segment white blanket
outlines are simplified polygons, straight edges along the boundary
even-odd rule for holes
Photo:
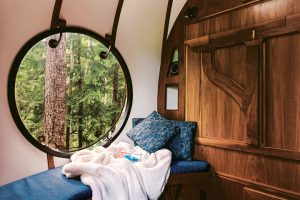
[[[91,150],[82,150],[75,153],[71,156],[71,162],[65,165],[62,171],[68,178],[72,178],[80,176],[82,182],[91,187],[93,195],[92,200],[138,200],[157,199],[161,194],[168,179],[170,173],[171,153],[169,150],[163,149],[151,154],[151,155],[139,147],[134,147],[127,143],[122,142],[118,144],[113,144],[106,148],[99,146],[90,151]],[[122,152],[125,152],[137,154],[141,154],[141,161],[133,163],[124,158],[115,158],[114,156],[118,155]]]

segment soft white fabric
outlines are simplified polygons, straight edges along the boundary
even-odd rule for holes
[[[118,144],[112,144],[109,148],[97,147],[92,150],[82,150],[75,153],[71,156],[71,162],[65,165],[62,171],[68,178],[72,178],[80,176],[83,183],[91,187],[93,195],[92,200],[138,200],[157,199],[161,194],[168,179],[170,173],[171,153],[168,149],[163,149],[151,154],[151,155],[139,147],[134,147],[127,143],[122,142]],[[140,162],[133,163],[124,158],[115,158],[114,155],[118,155],[122,152],[125,152],[137,154],[142,154]]]

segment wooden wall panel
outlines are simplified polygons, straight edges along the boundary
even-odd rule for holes
[[[201,102],[201,119],[200,123],[202,127],[200,133],[202,137],[211,138],[215,138],[245,142],[246,140],[246,120],[244,114],[236,102],[225,92],[221,89],[215,86],[207,77],[203,71],[201,78],[201,88],[202,94],[200,98]]]
[[[268,40],[267,45],[267,79],[268,83],[267,96],[269,103],[267,106],[267,123],[266,144],[267,146],[296,151],[300,151],[300,83],[300,58],[299,54],[300,50],[300,34],[292,34],[294,35],[289,35],[278,37]]]
[[[255,4],[252,6],[247,6],[224,14],[209,18],[201,17],[197,20],[191,23],[186,26],[186,40],[199,37],[205,35],[217,33],[228,30],[236,28],[243,27],[270,20],[282,17],[291,14],[295,13],[300,12],[300,4],[299,0],[271,0],[267,1],[261,1],[264,3]],[[199,8],[202,3],[201,1],[198,2]],[[210,1],[202,1],[209,4]],[[226,1],[229,3],[230,1]]]
[[[201,104],[201,119],[202,128],[200,132],[202,137],[211,138],[215,138],[245,142],[246,140],[246,118],[244,113],[237,103],[235,102],[233,98],[223,90],[217,87],[208,78],[204,71],[201,76],[201,90],[203,93],[200,98]],[[246,67],[245,63],[246,57],[246,50],[245,46],[239,46],[235,47],[232,47],[228,49],[221,49],[216,51],[216,69],[221,74],[233,80],[243,87],[245,87],[246,75]],[[194,58],[186,58],[189,60]],[[188,69],[191,66],[187,66]]]
[[[185,6],[178,16],[170,32],[169,37],[167,37],[168,30],[168,26],[165,25],[165,38],[163,38],[162,57],[159,78],[158,92],[157,101],[157,109],[159,113],[166,117],[170,119],[177,120],[185,120],[185,78],[184,55],[185,51],[184,50],[184,31],[182,31],[184,24],[184,11],[187,7]],[[166,85],[178,85],[178,91],[179,95],[178,102],[178,110],[166,110]],[[173,53],[175,49],[178,49],[178,60],[179,58],[178,67],[178,75],[168,76],[168,71],[171,64],[172,63]],[[166,20],[167,25],[170,22]],[[169,3],[173,0],[169,0]]]
[[[199,98],[189,101],[200,105],[200,118],[195,118],[198,122],[200,128],[197,140],[198,144],[195,148],[195,158],[208,161],[215,172],[214,181],[215,193],[221,192],[214,199],[275,199],[300,199],[300,187],[298,179],[300,178],[300,165],[297,152],[300,147],[300,109],[298,105],[300,101],[300,75],[300,57],[296,55],[300,52],[300,34],[296,33],[298,24],[289,20],[294,17],[289,15],[300,13],[300,1],[288,0],[270,0],[218,15],[200,19],[186,25],[186,39],[198,39],[185,42],[193,51],[193,58],[187,53],[187,69],[194,67],[193,62],[195,51],[202,57]],[[274,32],[268,37],[268,32],[260,32],[267,29]],[[191,73],[187,70],[187,76],[200,76]],[[187,89],[186,94],[199,92]],[[186,116],[192,121],[194,116],[190,118],[187,111]],[[289,23],[295,23],[291,27]],[[256,32],[259,38],[256,40]],[[251,24],[252,28],[247,29]],[[279,35],[275,35],[277,30]],[[280,155],[276,155],[278,151]]]
[[[236,46],[227,48],[217,49],[216,52],[216,67],[218,67],[216,70],[235,81],[236,82],[243,88],[245,88],[246,84],[246,46],[244,45],[238,45]]]
[[[295,178],[300,176],[300,166],[298,161],[287,161],[280,159],[274,159],[269,157],[228,150],[221,149],[202,145],[198,145],[195,154],[197,159],[203,160],[207,160],[213,166],[213,170],[219,174],[240,180],[246,180],[249,182],[269,188],[275,189],[279,191],[284,192],[291,193],[296,195],[300,195],[300,184],[299,179]]]
[[[198,127],[197,131],[194,158],[207,161],[211,164],[214,173],[213,180],[213,192],[215,200],[247,200],[251,199],[258,200],[264,199],[277,200],[300,200],[300,128],[300,55],[300,0],[255,0],[251,1],[233,0],[188,0],[187,6],[197,6],[199,11],[195,19],[182,21],[176,30],[180,31],[180,26],[185,39],[185,82],[185,119],[191,121],[197,121]],[[181,36],[176,42],[183,42]]]
[[[186,102],[185,106],[186,114],[186,120],[189,121],[195,121],[197,122],[201,120],[200,117],[200,103],[199,103],[201,95],[200,84],[201,86],[201,54],[191,51],[191,49],[187,47],[186,50],[186,55],[188,55],[186,61],[186,66],[190,66],[186,68]],[[201,131],[201,124],[198,123],[197,129]]]

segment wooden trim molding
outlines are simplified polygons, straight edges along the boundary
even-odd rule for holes
[[[217,48],[222,48],[226,47],[240,44],[248,42],[252,40],[258,40],[270,37],[289,33],[293,31],[300,31],[300,14],[296,14],[298,15],[293,15],[280,18],[244,27],[218,33],[214,34],[207,35],[197,38],[185,41],[185,44],[191,47],[195,51],[208,51]]]
[[[54,157],[52,155],[48,154],[47,155],[47,159],[48,169],[54,169],[55,168]]]
[[[170,21],[170,17],[173,3],[173,0],[168,0],[168,4],[167,7],[165,20],[164,25],[164,29],[163,38],[162,45],[162,49],[166,46],[166,42],[168,35],[168,30]]]
[[[196,144],[201,145],[213,147],[230,150],[238,151],[242,152],[256,154],[271,157],[281,159],[296,161],[300,161],[300,152],[291,151],[274,148],[270,147],[262,146],[257,146],[251,145],[241,142],[235,141],[223,140],[215,138],[196,138]]]
[[[200,22],[214,17],[215,17],[231,12],[237,10],[248,7],[255,4],[261,3],[265,1],[268,1],[266,0],[241,0],[246,3],[243,4],[229,9],[228,9],[209,15],[208,15],[199,19],[189,21],[189,22],[186,23],[189,24]]]
[[[185,44],[191,47],[193,51],[209,51],[218,48],[222,48],[249,42],[252,40],[262,40],[266,38],[272,37],[299,32],[300,30],[300,13],[296,13],[298,14],[289,15],[277,19],[264,22],[244,27],[218,33],[214,34],[207,35],[185,41]]]

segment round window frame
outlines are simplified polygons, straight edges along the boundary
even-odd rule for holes
[[[44,31],[36,35],[30,39],[24,44],[15,57],[10,69],[8,77],[7,94],[10,111],[15,123],[22,134],[31,144],[40,150],[48,154],[53,156],[65,158],[69,158],[73,153],[82,149],[88,148],[100,142],[101,138],[100,138],[95,142],[87,146],[78,149],[74,151],[57,151],[52,149],[47,146],[42,144],[35,139],[27,129],[22,120],[19,114],[16,103],[15,94],[15,83],[17,74],[21,63],[24,57],[33,46],[40,41],[45,38],[54,34],[58,34],[62,31],[65,32],[78,33],[86,35],[98,41],[108,48],[110,46],[108,42],[103,37],[96,33],[92,31],[83,28],[75,27],[64,27],[63,30],[59,29],[53,29]],[[113,137],[111,138],[104,144],[102,146],[106,147],[110,145],[120,134],[124,128],[128,120],[131,111],[132,105],[133,94],[131,77],[127,65],[125,61],[118,50],[113,46],[111,46],[110,51],[116,58],[120,64],[125,77],[127,90],[127,98],[123,108],[124,112],[124,116],[121,120],[120,127],[114,131]],[[120,117],[123,116],[121,112]]]

